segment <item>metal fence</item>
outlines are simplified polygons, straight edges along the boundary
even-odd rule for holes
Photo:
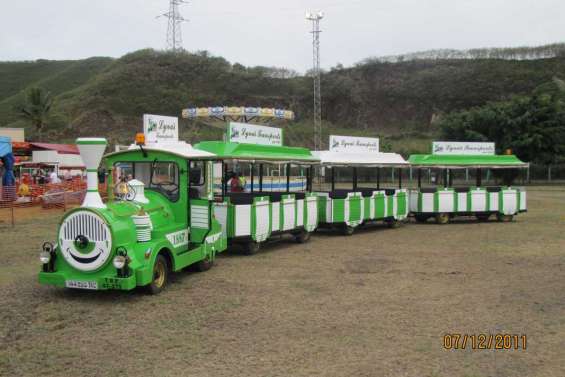
[[[86,183],[81,180],[74,180],[56,184],[22,184],[15,186],[0,186],[0,224],[4,225],[7,224],[14,226],[17,222],[20,213],[23,213],[25,208],[52,209],[66,211],[67,209],[81,204],[86,194]],[[102,183],[99,187],[100,193],[104,196],[106,192],[106,185]]]

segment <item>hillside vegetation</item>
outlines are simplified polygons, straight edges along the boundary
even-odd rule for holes
[[[297,121],[285,126],[288,143],[310,146],[311,132],[312,83],[309,77],[301,76],[287,70],[262,67],[245,67],[205,53],[172,53],[141,49],[117,59],[95,58],[77,61],[45,61],[0,63],[0,126],[26,126],[30,137],[35,137],[34,130],[17,114],[26,89],[37,85],[53,93],[55,101],[43,135],[43,139],[69,141],[80,135],[106,134],[113,142],[129,142],[141,125],[141,114],[148,113],[179,115],[182,108],[198,106],[235,105],[291,108],[297,114]],[[392,63],[371,60],[346,68],[337,66],[322,75],[324,132],[379,136],[383,138],[383,145],[413,151],[427,148],[429,140],[438,133],[436,123],[445,113],[508,99],[515,95],[525,95],[554,77],[565,77],[565,58],[556,57],[547,59],[529,60],[479,59],[417,60]],[[182,121],[181,135],[190,140],[221,137],[222,125]]]

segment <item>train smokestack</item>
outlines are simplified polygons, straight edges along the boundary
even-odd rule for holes
[[[82,159],[87,169],[87,191],[81,207],[100,208],[106,208],[98,191],[98,167],[102,158],[107,145],[107,142],[105,138],[78,138],[76,141]]]

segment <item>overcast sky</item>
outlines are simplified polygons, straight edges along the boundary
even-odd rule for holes
[[[303,72],[311,66],[311,44],[310,25],[304,18],[305,10],[322,10],[326,13],[322,23],[321,47],[323,67],[328,68],[340,63],[350,65],[371,56],[385,56],[438,48],[469,49],[467,48],[536,45],[562,41],[565,36],[565,0],[325,0],[193,0],[182,8],[182,14],[190,22],[183,24],[184,47],[189,51],[206,50],[235,62],[250,65],[286,66]],[[128,52],[149,47],[160,49],[165,48],[166,19],[154,17],[168,10],[168,0],[0,0],[0,60],[76,59],[94,56],[107,56],[118,57]]]

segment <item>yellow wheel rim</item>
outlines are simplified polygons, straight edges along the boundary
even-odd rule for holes
[[[446,224],[449,220],[449,216],[447,214],[443,213],[438,215],[438,223],[441,224]]]
[[[155,266],[154,273],[154,285],[160,288],[164,285],[166,276],[166,267],[164,263],[160,260],[158,260]]]

